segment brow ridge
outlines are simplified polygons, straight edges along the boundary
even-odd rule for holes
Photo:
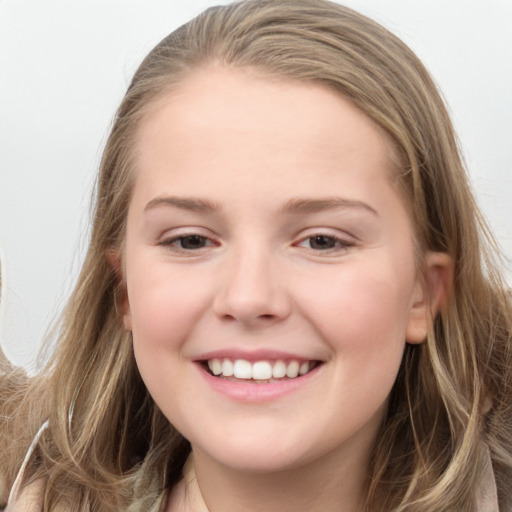
[[[145,211],[151,210],[159,207],[166,206],[192,211],[203,212],[216,212],[221,209],[218,204],[209,200],[191,197],[165,196],[155,198],[148,202],[144,210]]]
[[[324,198],[292,198],[286,202],[283,209],[286,213],[299,214],[317,213],[322,211],[340,208],[352,209],[353,208],[366,210],[374,215],[378,215],[377,211],[367,203],[357,200],[339,197],[328,197]]]
[[[291,198],[283,205],[283,212],[290,214],[306,214],[317,213],[322,211],[341,208],[344,209],[360,209],[365,210],[375,215],[378,215],[377,211],[365,202],[357,200],[339,197],[328,197],[324,198]],[[146,206],[144,210],[147,211],[164,206],[199,212],[217,212],[221,210],[221,206],[214,202],[203,198],[170,196],[163,196],[152,199]]]

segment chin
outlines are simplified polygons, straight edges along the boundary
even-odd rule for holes
[[[298,459],[296,454],[274,454],[267,451],[259,450],[233,450],[232,452],[220,454],[216,457],[217,462],[234,471],[242,473],[259,474],[268,474],[286,471],[300,467],[306,463],[302,460]],[[213,458],[216,454],[208,454]]]
[[[296,439],[292,436],[288,436],[287,442],[283,444],[283,435],[275,432],[266,436],[263,432],[256,432],[252,435],[246,431],[235,435],[223,434],[219,443],[212,443],[213,437],[209,437],[209,443],[192,443],[194,451],[225,467],[238,472],[261,474],[279,472],[297,468],[307,464],[313,460],[322,456],[318,446],[312,447],[301,439]]]

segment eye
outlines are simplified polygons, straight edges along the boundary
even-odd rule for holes
[[[323,234],[315,234],[304,239],[297,244],[300,247],[305,247],[317,251],[325,251],[342,250],[351,247],[353,243],[331,235]]]
[[[337,240],[330,236],[322,235],[317,235],[308,238],[309,246],[313,249],[323,250],[327,249],[331,249],[335,247]]]
[[[175,240],[180,248],[185,249],[193,250],[194,249],[199,249],[205,247],[208,241],[206,237],[198,235],[188,235],[179,238]]]
[[[161,245],[180,251],[192,251],[215,245],[215,243],[211,240],[208,237],[196,234],[190,234],[186,235],[177,236],[167,240],[164,240]]]

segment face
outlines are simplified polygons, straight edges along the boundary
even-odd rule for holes
[[[366,456],[378,428],[407,342],[420,342],[425,334],[423,290],[416,273],[412,225],[392,180],[391,145],[379,128],[346,99],[321,85],[281,81],[246,71],[212,67],[194,72],[187,81],[164,97],[142,123],[138,135],[136,178],[128,215],[123,267],[127,296],[124,306],[125,326],[132,331],[136,361],[149,391],[167,418],[191,442],[195,452],[229,468],[259,472],[301,467],[328,458],[343,460]]]

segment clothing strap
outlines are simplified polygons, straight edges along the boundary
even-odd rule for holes
[[[46,420],[41,426],[35,435],[28,449],[10,492],[8,500],[8,508],[10,503],[13,503],[15,499],[17,499],[24,476],[25,471],[44,431],[48,428],[49,424],[49,420]]]
[[[477,492],[477,512],[499,512],[497,492],[496,482],[489,448],[487,444],[483,448],[483,463],[481,480]]]

